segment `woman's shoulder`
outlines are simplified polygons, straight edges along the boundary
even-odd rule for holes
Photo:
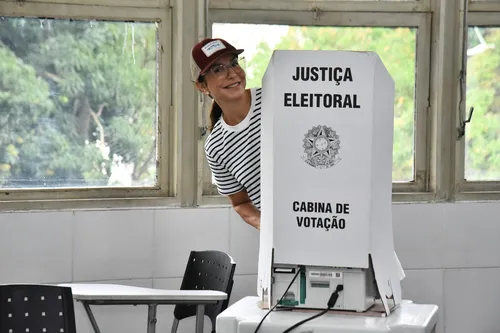
[[[252,105],[252,112],[257,113],[255,112],[260,113],[261,109],[262,95],[262,88],[260,87],[253,87],[255,88],[251,88],[252,94],[252,100],[253,98]]]
[[[218,142],[222,136],[220,135],[222,130],[222,128],[220,118],[209,133],[205,141],[204,147],[206,151],[211,150],[211,147],[215,145],[214,144]]]

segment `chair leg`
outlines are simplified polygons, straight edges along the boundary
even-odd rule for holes
[[[171,333],[176,333],[178,328],[179,320],[175,318],[174,318],[171,330]]]

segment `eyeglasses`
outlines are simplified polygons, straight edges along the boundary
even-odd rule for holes
[[[227,72],[230,68],[238,72],[242,71],[243,70],[242,66],[244,63],[244,57],[240,57],[242,58],[236,58],[232,60],[229,64],[219,64],[212,67],[207,72],[212,74],[216,77],[222,77],[227,75]]]

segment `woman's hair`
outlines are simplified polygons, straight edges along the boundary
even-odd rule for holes
[[[223,112],[221,108],[215,100],[213,100],[209,114],[209,118],[210,122],[208,128],[209,131],[212,131],[213,128],[217,122],[221,117]],[[198,77],[198,82],[202,83],[204,80],[203,76]]]
[[[209,131],[212,131],[213,128],[222,115],[222,110],[215,100],[213,100],[212,103],[209,115],[210,121],[208,128]]]

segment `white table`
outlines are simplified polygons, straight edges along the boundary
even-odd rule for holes
[[[294,333],[402,333],[425,333],[434,332],[438,318],[438,307],[434,305],[426,305],[415,304],[410,301],[403,301],[401,305],[397,308],[387,317],[358,314],[347,314],[329,313],[303,324],[292,331]],[[217,333],[253,333],[267,311],[258,308],[258,297],[245,297],[228,308],[217,317]],[[313,315],[318,312],[303,312],[278,310],[269,314],[259,329],[258,333],[280,333],[296,323]]]
[[[90,305],[148,305],[148,321],[147,333],[155,333],[157,319],[156,314],[157,306],[164,304],[176,304],[197,305],[196,320],[196,333],[203,333],[204,315],[205,305],[212,304],[225,300],[227,298],[227,294],[223,292],[206,290],[167,290],[111,284],[74,283],[70,284],[60,284],[60,286],[71,287],[74,299],[82,303],[86,311],[95,333],[101,333],[90,307]]]

